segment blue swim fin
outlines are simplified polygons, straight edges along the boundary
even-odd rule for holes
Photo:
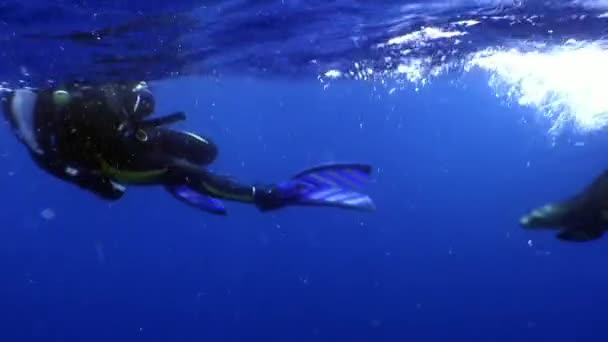
[[[188,187],[184,185],[169,185],[165,188],[179,200],[188,204],[194,207],[214,214],[221,215],[226,215],[227,213],[223,203],[219,200],[205,195],[197,192]]]
[[[358,191],[371,180],[372,166],[361,164],[327,164],[308,169],[297,174],[289,181],[278,186],[280,190],[287,197],[290,204],[300,205],[321,206],[330,206],[363,211],[371,211],[375,210],[375,205],[372,199],[365,194]]]

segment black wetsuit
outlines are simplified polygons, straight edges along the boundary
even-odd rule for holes
[[[162,119],[144,119],[153,112],[153,104],[147,113],[141,114],[134,111],[140,101],[135,90],[137,82],[94,86],[74,84],[52,89],[34,90],[35,100],[33,107],[33,127],[26,127],[23,117],[27,118],[28,112],[17,107],[24,100],[14,101],[17,92],[13,91],[3,98],[6,116],[22,138],[30,131],[34,133],[29,146],[31,155],[39,166],[55,176],[89,190],[106,199],[119,199],[125,191],[121,183],[172,184],[184,184],[199,192],[218,198],[254,203],[264,210],[282,206],[270,188],[262,189],[239,183],[227,177],[214,174],[204,168],[216,158],[217,148],[210,140],[188,133],[172,130],[162,126]],[[19,97],[32,98],[31,93],[19,93]],[[136,179],[125,179],[127,174]]]
[[[112,125],[114,121],[120,120],[116,116],[103,115],[103,105],[96,103],[100,93],[101,89],[83,87],[77,92],[72,93],[72,101],[66,106],[58,106],[53,99],[54,89],[49,89],[29,91],[25,89],[12,91],[3,97],[4,114],[18,134],[25,143],[23,130],[30,129],[37,144],[37,148],[28,147],[31,156],[38,166],[60,179],[76,184],[81,187],[90,190],[106,199],[117,199],[121,197],[124,191],[107,177],[100,174],[100,170],[90,152],[96,147],[87,145],[92,144],[98,145],[101,140],[97,137],[89,140],[89,134],[94,131],[91,126],[101,124],[97,133],[108,132],[112,129],[103,125]],[[23,98],[29,97],[35,94],[31,117],[30,128],[19,125],[19,121],[30,113],[19,113],[19,106],[25,106]],[[102,120],[102,114],[107,120]],[[87,125],[80,125],[83,121]],[[71,90],[78,86],[74,85]]]

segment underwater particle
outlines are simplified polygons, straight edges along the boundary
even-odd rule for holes
[[[416,304],[416,309],[420,310],[421,308],[421,304],[419,303]]]
[[[270,240],[268,236],[266,234],[262,233],[259,236],[259,241],[261,245],[266,246],[269,244]]]
[[[586,144],[583,142],[579,142],[581,141],[577,142],[573,145],[575,146],[578,147],[582,147]]]
[[[38,283],[36,280],[32,279],[32,276],[28,271],[25,275],[25,276],[27,279],[28,286],[29,285],[34,285]]]
[[[526,163],[526,168],[529,168],[531,164],[530,160],[529,162],[528,160]]]
[[[11,171],[9,171],[8,174],[8,176],[12,176],[11,177],[15,175],[15,172]]]
[[[381,321],[377,319],[374,319],[370,321],[370,326],[373,328],[377,328],[381,325]]]
[[[529,247],[533,247],[533,243],[532,240],[528,240],[527,244],[528,244]]]
[[[102,266],[105,262],[104,247],[102,242],[100,241],[96,241],[95,244],[95,249],[98,262]]]
[[[30,74],[28,70],[25,66],[21,66],[20,69],[21,72],[23,76],[29,77],[30,75]]]
[[[47,220],[52,220],[56,216],[55,212],[51,209],[49,208],[45,208],[47,209],[42,210],[40,214],[41,214],[41,217]]]

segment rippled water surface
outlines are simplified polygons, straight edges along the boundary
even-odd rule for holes
[[[29,84],[76,79],[104,80],[126,78],[157,79],[188,75],[251,75],[270,78],[317,78],[324,87],[336,79],[352,79],[382,84],[390,94],[403,87],[422,87],[437,77],[480,70],[489,74],[489,84],[498,96],[510,102],[531,107],[551,121],[551,132],[558,133],[565,126],[572,123],[577,130],[591,131],[603,128],[608,122],[608,103],[604,100],[602,84],[608,75],[605,35],[608,28],[608,1],[373,1],[243,1],[227,1],[186,1],[150,5],[144,1],[132,1],[110,6],[97,1],[59,1],[54,3],[10,1],[0,4],[0,39],[4,47],[0,54],[0,69],[9,85],[21,81]]]

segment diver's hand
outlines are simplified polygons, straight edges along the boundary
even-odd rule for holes
[[[126,188],[122,185],[103,175],[101,171],[97,170],[91,170],[83,168],[78,169],[71,166],[67,166],[64,171],[58,174],[56,173],[61,179],[71,182],[83,189],[90,191],[99,197],[106,200],[118,200],[124,195]]]
[[[105,200],[113,200],[111,201],[119,200],[124,194],[126,190],[125,186],[110,179],[100,174],[99,172],[95,171],[86,172],[82,170],[75,181],[80,187],[88,190]]]

